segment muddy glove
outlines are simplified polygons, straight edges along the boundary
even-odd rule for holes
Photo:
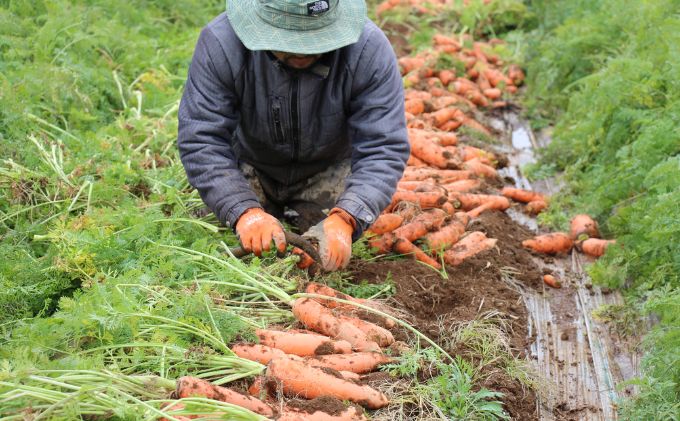
[[[319,252],[322,267],[327,271],[334,271],[341,268],[345,268],[348,264],[351,256],[352,235],[356,227],[356,223],[353,217],[343,209],[337,208],[333,208],[330,212],[327,218],[309,229],[304,235],[306,237],[311,237],[319,241]]]
[[[284,231],[282,225],[277,219],[260,208],[250,208],[243,213],[236,223],[235,230],[238,237],[244,250],[251,252],[260,257],[263,251],[270,251],[272,240],[280,254],[284,253],[286,248],[286,241]]]

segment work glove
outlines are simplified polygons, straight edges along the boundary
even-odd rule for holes
[[[352,235],[356,227],[356,222],[352,216],[344,210],[340,208],[333,208],[329,213],[327,218],[309,229],[303,236],[315,238],[318,242],[321,265],[326,271],[334,271],[341,268],[345,268],[348,264],[351,256]]]
[[[244,212],[238,220],[235,226],[235,230],[238,237],[244,250],[261,257],[262,251],[270,251],[272,241],[273,241],[279,253],[284,253],[286,249],[286,241],[284,231],[282,225],[277,219],[260,208],[250,208]]]

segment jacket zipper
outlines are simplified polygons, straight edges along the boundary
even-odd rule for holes
[[[299,159],[299,152],[300,147],[299,142],[299,97],[298,99],[299,91],[299,76],[294,75],[291,82],[291,139],[293,146],[293,160],[296,161]]]
[[[275,131],[276,143],[280,144],[284,143],[284,137],[281,118],[281,106],[277,101],[273,106],[273,115],[275,127]]]

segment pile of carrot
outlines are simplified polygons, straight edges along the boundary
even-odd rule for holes
[[[257,329],[256,333],[259,343],[233,343],[231,349],[237,356],[267,365],[266,371],[251,384],[247,395],[197,378],[187,376],[178,379],[173,398],[200,397],[218,400],[240,406],[267,417],[281,421],[310,421],[314,420],[345,421],[363,421],[367,418],[352,405],[339,415],[330,415],[319,411],[309,414],[280,402],[280,397],[313,399],[328,396],[359,405],[369,409],[379,409],[389,404],[385,394],[361,382],[365,375],[374,371],[381,365],[393,362],[392,358],[384,353],[385,349],[393,345],[395,340],[389,329],[396,325],[391,318],[372,316],[379,324],[362,319],[357,307],[345,302],[356,303],[386,312],[382,305],[374,301],[354,298],[319,283],[309,283],[306,288],[307,294],[314,294],[314,298],[299,298],[292,303],[293,314],[301,325],[300,329]],[[182,402],[175,402],[165,409],[182,410]],[[189,417],[175,416],[180,419],[193,419]]]

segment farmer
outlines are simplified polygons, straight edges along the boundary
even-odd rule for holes
[[[234,229],[244,249],[259,255],[274,243],[278,252],[284,252],[286,244],[280,218],[297,213],[300,217],[298,226],[306,235],[318,241],[322,266],[327,270],[343,269],[349,262],[352,244],[389,203],[405,167],[409,151],[404,115],[402,83],[393,50],[383,33],[367,18],[365,0],[227,0],[227,10],[204,28],[197,43],[180,106],[178,144],[181,158],[190,182],[199,192],[203,200],[219,219]]]

